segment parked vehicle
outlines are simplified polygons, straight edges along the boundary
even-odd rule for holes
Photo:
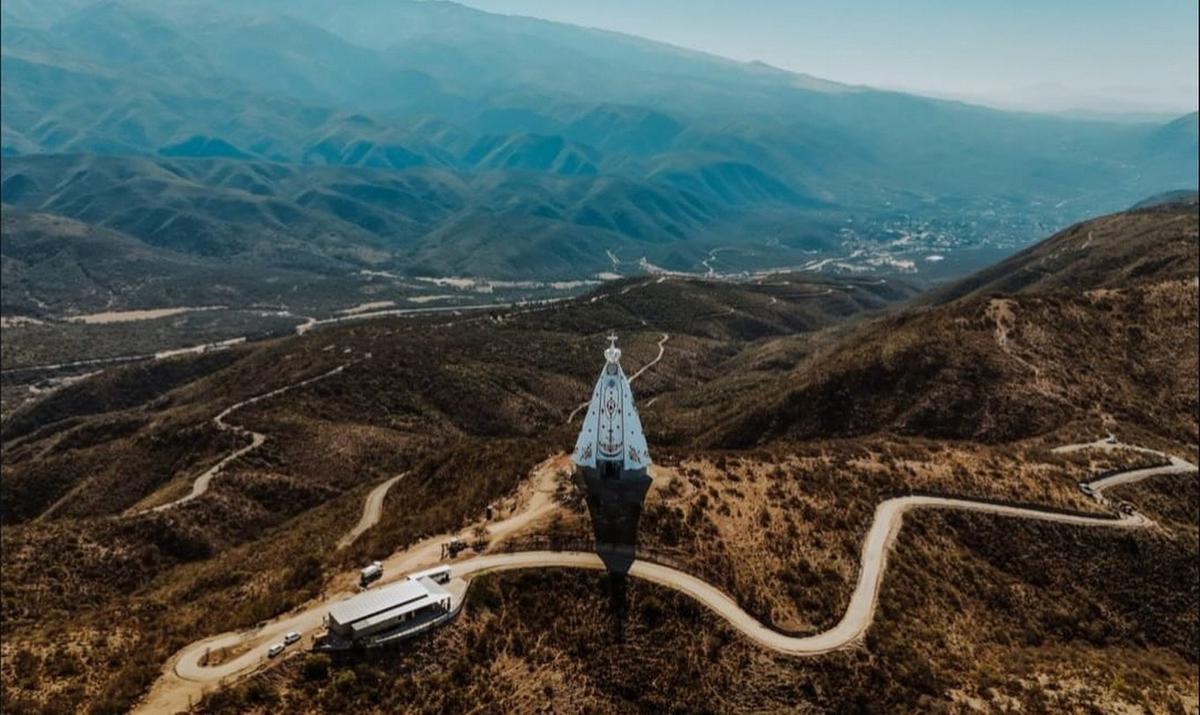
[[[268,649],[267,654],[269,658],[273,658],[279,656],[284,650],[286,646],[282,643],[277,643],[272,645]]]
[[[297,632],[288,632],[285,636],[283,642],[284,646],[290,645],[297,642],[301,639],[301,635]]]
[[[454,537],[444,545],[446,555],[450,558],[454,558],[459,553],[467,548],[467,544],[458,537]]]
[[[371,583],[381,578],[383,574],[383,564],[377,561],[360,570],[360,586],[365,588]]]

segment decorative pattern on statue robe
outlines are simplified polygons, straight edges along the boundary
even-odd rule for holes
[[[651,463],[646,442],[629,383],[619,363],[619,351],[605,351],[609,358],[596,384],[578,437],[573,455],[574,464],[595,469],[598,462],[619,462],[625,470],[639,470],[648,467]]]

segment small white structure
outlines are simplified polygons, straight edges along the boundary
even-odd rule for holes
[[[451,594],[428,575],[415,574],[405,579],[364,593],[331,606],[326,619],[328,632],[338,638],[353,641],[394,630],[401,630],[405,625],[417,626],[431,622],[451,611]]]
[[[360,570],[360,586],[365,588],[372,582],[381,578],[383,574],[382,562],[377,561]]]

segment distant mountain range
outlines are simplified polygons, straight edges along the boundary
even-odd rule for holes
[[[672,270],[703,271],[713,249],[736,249],[736,268],[787,265],[853,253],[860,244],[886,246],[897,222],[956,246],[1017,245],[1087,215],[1123,208],[1149,194],[1197,186],[1197,114],[1166,124],[1119,124],[1020,114],[824,81],[755,63],[742,63],[614,33],[478,11],[451,3],[371,0],[350,4],[321,2],[149,0],[15,0],[4,4],[2,101],[3,201],[8,206],[64,216],[190,260],[197,258],[336,273],[374,266],[411,274],[565,278],[638,271],[641,260]]]

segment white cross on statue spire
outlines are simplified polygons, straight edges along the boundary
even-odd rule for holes
[[[605,350],[604,354],[608,362],[613,363],[618,363],[622,352],[616,346],[617,337],[615,333],[610,333],[608,339],[610,342],[610,346]]]

